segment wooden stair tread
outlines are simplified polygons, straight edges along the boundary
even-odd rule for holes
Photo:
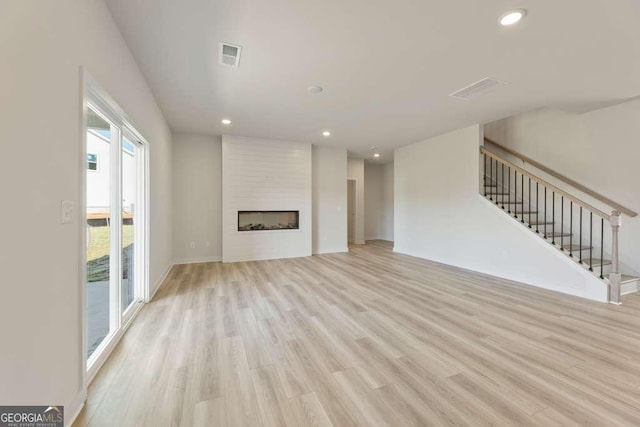
[[[549,221],[532,221],[530,224],[530,225],[543,226],[549,225],[550,226],[554,224],[553,222]]]
[[[574,235],[570,233],[555,232],[551,233],[545,233],[545,236],[548,238],[567,237],[570,237]]]
[[[632,282],[638,280],[640,280],[640,277],[633,276],[629,275],[624,275],[623,273],[621,280],[621,284]]]
[[[610,265],[612,264],[611,260],[605,259],[601,261],[601,259],[599,258],[591,258],[591,263],[589,259],[583,259],[582,262],[583,264],[590,265],[593,267],[599,267],[602,265]]]
[[[584,246],[576,244],[567,245],[569,244],[562,246],[565,251],[577,252],[582,251],[587,251],[593,248],[589,246]]]

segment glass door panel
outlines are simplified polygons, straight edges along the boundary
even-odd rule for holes
[[[87,128],[86,203],[87,262],[86,269],[87,323],[87,357],[91,356],[111,331],[110,313],[111,309],[110,298],[110,290],[112,263],[111,250],[111,144],[111,137],[118,131],[109,123],[93,110],[89,109]]]

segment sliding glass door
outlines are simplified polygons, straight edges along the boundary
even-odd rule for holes
[[[86,310],[87,368],[91,369],[142,302],[145,284],[145,245],[144,213],[145,209],[145,145],[134,130],[119,122],[118,117],[89,102],[86,117]]]

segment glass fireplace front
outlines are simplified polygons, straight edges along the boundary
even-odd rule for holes
[[[238,231],[274,230],[299,229],[299,211],[238,211]]]

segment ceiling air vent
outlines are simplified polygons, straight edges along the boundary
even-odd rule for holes
[[[489,78],[485,78],[481,80],[450,94],[449,96],[455,98],[465,100],[469,100],[475,97],[484,92],[491,90],[497,86],[504,85],[505,83],[501,81],[494,79]]]
[[[220,42],[219,57],[219,63],[228,66],[237,68],[239,64],[240,56],[242,48],[241,46]]]

